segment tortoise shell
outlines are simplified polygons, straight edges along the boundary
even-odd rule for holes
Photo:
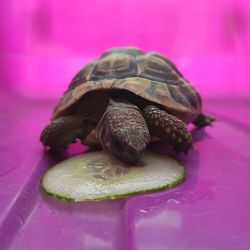
[[[200,114],[201,108],[201,100],[199,95],[191,84],[186,80],[178,69],[170,60],[158,53],[145,53],[139,49],[135,48],[116,48],[105,52],[99,59],[87,65],[81,70],[77,74],[72,80],[67,90],[59,102],[54,111],[52,119],[54,119],[69,113],[72,106],[77,103],[79,99],[83,97],[88,93],[92,91],[103,90],[109,91],[118,90],[126,90],[149,101],[159,105],[166,110],[187,123],[191,122]]]

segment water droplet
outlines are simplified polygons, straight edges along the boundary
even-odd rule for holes
[[[143,209],[140,209],[139,212],[142,213],[147,213],[147,211]]]
[[[167,204],[179,204],[182,203],[178,200],[174,199],[169,199],[168,201],[167,199]]]

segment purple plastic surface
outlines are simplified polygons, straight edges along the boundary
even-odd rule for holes
[[[84,249],[143,249],[178,249],[182,250],[191,249],[249,249],[250,213],[249,187],[250,173],[250,146],[249,137],[250,129],[249,110],[250,100],[225,101],[221,100],[205,100],[205,110],[218,118],[213,127],[202,130],[193,130],[195,148],[186,156],[180,155],[179,159],[186,165],[187,173],[187,179],[182,185],[173,189],[157,193],[137,196],[132,198],[109,201],[96,202],[68,203],[45,196],[39,188],[40,179],[46,170],[57,162],[63,159],[63,155],[45,153],[38,140],[39,133],[49,116],[54,103],[50,102],[28,100],[6,93],[5,97],[1,94],[1,118],[0,129],[1,136],[0,151],[1,155],[0,186],[1,201],[0,206],[0,249]],[[169,153],[162,143],[158,143],[153,148],[163,153]],[[75,146],[70,149],[71,155],[85,149]]]
[[[77,0],[73,1],[59,0],[34,0],[18,1],[2,0],[0,20],[0,229],[0,250],[22,250],[65,249],[108,250],[194,250],[246,250],[250,249],[250,184],[250,76],[250,0],[195,0],[191,1],[177,0],[129,0],[125,1],[107,0]],[[113,201],[68,203],[45,196],[40,189],[40,180],[47,169],[68,156],[60,154],[49,154],[44,151],[39,141],[40,131],[48,121],[54,106],[76,72],[85,64],[99,56],[103,51],[112,47],[130,45],[139,47],[146,51],[157,51],[163,53],[175,62],[184,75],[198,90],[203,98],[204,110],[218,119],[213,126],[204,130],[192,130],[195,148],[186,156],[180,154],[179,158],[187,167],[187,178],[184,184],[171,190]],[[171,151],[163,143],[157,143],[152,149],[172,155]],[[88,149],[77,145],[70,147],[69,156]]]

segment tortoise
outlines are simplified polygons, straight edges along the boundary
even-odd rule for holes
[[[93,146],[99,144],[104,149],[127,164],[137,164],[151,139],[156,137],[169,143],[177,153],[182,152],[187,153],[192,146],[192,137],[185,124],[192,123],[200,128],[211,124],[215,118],[203,114],[201,110],[201,97],[190,83],[169,59],[156,52],[145,53],[140,49],[132,47],[114,48],[103,53],[101,57],[87,65],[76,74],[66,91],[55,108],[51,120],[41,133],[40,139],[44,146],[56,149],[66,147],[80,138],[82,144]]]

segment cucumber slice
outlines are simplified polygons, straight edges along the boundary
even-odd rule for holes
[[[157,191],[173,187],[184,181],[185,173],[183,165],[179,162],[169,157],[150,152],[146,152],[140,162],[135,166],[129,166],[123,163],[109,154],[102,152],[93,152],[72,157],[56,165],[45,174],[42,180],[42,188],[47,194],[63,200],[72,201],[96,201],[108,199],[116,199],[142,193]]]

